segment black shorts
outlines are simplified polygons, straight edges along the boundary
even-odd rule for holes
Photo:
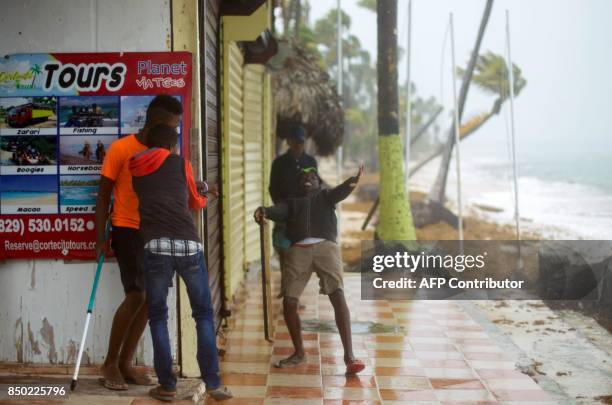
[[[113,226],[112,231],[111,246],[118,263],[120,271],[121,280],[126,294],[133,291],[145,292],[143,258],[144,260],[144,243],[139,230],[126,227],[117,227]]]

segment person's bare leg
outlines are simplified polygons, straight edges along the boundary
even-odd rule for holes
[[[299,302],[298,299],[290,297],[285,297],[283,300],[283,311],[284,319],[286,324],[294,346],[294,353],[286,359],[281,360],[278,364],[279,367],[289,367],[294,366],[303,362],[305,358],[305,352],[301,332],[301,322],[298,311]]]
[[[353,361],[355,358],[353,353],[350,314],[343,291],[339,289],[329,295],[329,298],[334,310],[336,324],[340,335],[344,350],[344,358],[345,362]]]
[[[123,301],[118,307],[114,316],[110,334],[108,352],[104,363],[101,368],[101,372],[106,381],[112,385],[126,385],[119,369],[119,358],[122,345],[126,339],[131,326],[137,314],[143,303],[144,297],[142,292],[134,291],[127,293]]]
[[[147,306],[144,299],[144,293],[143,296],[143,301],[132,322],[128,330],[120,352],[118,364],[122,376],[127,380],[133,381],[136,383],[149,384],[150,382],[146,375],[141,372],[138,372],[133,368],[132,361],[138,345],[148,321],[148,315]]]

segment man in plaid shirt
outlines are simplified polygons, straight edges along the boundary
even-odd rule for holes
[[[176,377],[172,371],[172,360],[167,323],[168,311],[166,300],[169,286],[176,270],[185,283],[197,332],[197,358],[203,382],[196,392],[195,397],[209,396],[219,401],[233,397],[228,389],[221,385],[212,305],[207,272],[201,242],[190,211],[202,209],[206,206],[206,193],[216,194],[216,189],[211,189],[203,182],[196,184],[190,162],[171,152],[178,142],[178,135],[174,128],[162,124],[152,128],[148,134],[147,143],[148,149],[134,156],[130,161],[133,187],[139,199],[140,229],[145,245],[144,263],[149,320],[154,352],[154,366],[160,384],[149,392],[152,397],[168,402],[176,397]]]

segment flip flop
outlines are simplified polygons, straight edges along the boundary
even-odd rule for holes
[[[104,386],[104,387],[110,390],[121,391],[128,390],[129,388],[128,384],[122,381],[118,380],[107,380],[106,378],[102,377],[97,380]]]
[[[166,391],[159,385],[149,390],[149,395],[153,398],[162,401],[167,402],[171,402],[175,400],[176,398],[176,391]]]
[[[222,386],[215,389],[209,390],[206,391],[207,395],[217,401],[221,401],[229,399],[234,397],[233,396],[232,394],[229,390],[227,386]]]
[[[353,375],[358,373],[364,370],[365,369],[365,365],[362,361],[358,359],[354,359],[346,364],[346,375]]]
[[[281,369],[294,367],[305,362],[306,360],[306,356],[305,356],[301,358],[295,355],[292,355],[289,357],[281,360],[276,363],[275,362],[275,367]]]
[[[191,398],[193,403],[196,405],[201,405],[205,404],[205,398],[210,397],[217,401],[221,401],[233,398],[233,394],[229,390],[227,386],[221,386],[215,389],[209,390],[206,389],[205,385],[202,381],[196,389],[194,393]]]

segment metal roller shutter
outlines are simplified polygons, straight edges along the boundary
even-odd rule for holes
[[[223,192],[223,205],[224,219],[223,223],[225,278],[225,290],[227,299],[231,298],[243,277],[244,269],[244,222],[244,129],[243,106],[243,55],[235,42],[229,41],[223,45],[223,57],[224,61],[222,102],[223,122],[222,144]]]
[[[244,186],[245,210],[244,214],[245,266],[260,259],[259,234],[259,227],[251,217],[257,207],[263,205],[264,187],[264,177],[268,175],[263,171],[263,99],[264,67],[260,65],[246,65],[243,70],[244,108],[243,120],[244,124]]]
[[[209,183],[220,184],[221,178],[220,153],[221,155],[220,138],[218,68],[218,56],[219,0],[199,0],[200,18],[200,51],[202,67],[200,71],[202,118],[202,125],[205,135],[204,149],[203,153],[205,164],[205,178]],[[209,281],[216,325],[219,325],[223,306],[223,274],[222,251],[222,223],[221,200],[217,198],[209,198],[206,212],[205,233],[206,260],[209,274]]]

